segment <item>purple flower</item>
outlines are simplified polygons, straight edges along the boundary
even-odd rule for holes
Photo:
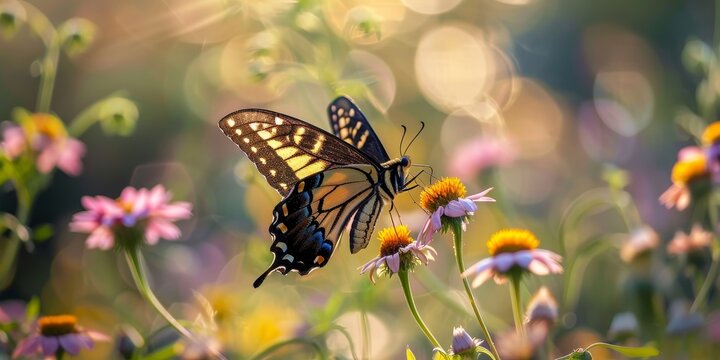
[[[537,275],[543,275],[560,273],[564,270],[560,264],[561,258],[559,254],[543,249],[537,249],[539,242],[533,233],[524,229],[505,229],[493,234],[487,244],[491,257],[482,260],[471,266],[463,273],[463,277],[476,276],[472,284],[476,288],[492,277],[497,283],[504,283],[506,279],[506,274],[515,268]]]
[[[481,346],[482,341],[478,339],[472,337],[467,333],[463,327],[459,326],[453,328],[453,334],[452,345],[450,351],[451,355],[477,355],[477,347]]]
[[[82,349],[89,349],[93,348],[95,341],[108,341],[109,337],[97,331],[87,330],[82,329],[77,326],[77,320],[74,316],[68,315],[59,315],[55,316],[46,316],[38,319],[38,327],[37,331],[20,341],[13,353],[13,358],[24,356],[31,356],[40,353],[45,357],[54,356],[58,351],[65,352],[74,356],[79,354]]]

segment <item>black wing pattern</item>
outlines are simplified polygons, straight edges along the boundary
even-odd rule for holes
[[[290,192],[275,208],[273,221],[269,229],[273,239],[270,250],[275,254],[272,264],[254,283],[254,287],[259,287],[270,272],[277,270],[284,274],[294,270],[303,275],[326,264],[333,253],[342,233],[350,218],[358,209],[368,203],[368,199],[378,199],[375,183],[378,175],[376,166],[363,164],[341,167],[316,174],[299,181]]]
[[[383,163],[390,160],[388,155],[382,144],[366,118],[357,106],[348,98],[344,96],[340,96],[329,105],[327,110],[332,130],[336,136],[347,143],[351,144],[378,163]]]
[[[219,122],[219,127],[248,157],[255,165],[271,186],[285,197],[293,186],[299,180],[322,171],[349,164],[372,164],[377,167],[373,160],[353,147],[327,132],[305,122],[283,114],[261,109],[246,109],[229,114]]]

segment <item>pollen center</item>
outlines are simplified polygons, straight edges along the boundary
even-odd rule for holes
[[[404,225],[399,225],[393,228],[385,228],[378,233],[378,237],[380,241],[380,256],[389,256],[398,253],[399,249],[412,243],[413,239],[410,235],[409,229]]]
[[[720,121],[716,121],[707,126],[702,135],[702,141],[704,145],[711,145],[720,140]]]
[[[427,211],[433,212],[441,206],[445,206],[452,201],[465,197],[467,192],[465,187],[461,181],[455,177],[450,178],[444,178],[424,188],[420,196],[420,206]]]
[[[524,229],[504,229],[493,234],[487,244],[489,255],[494,256],[501,253],[514,252],[525,250],[531,250],[537,248],[539,244],[539,241],[533,233]]]
[[[77,325],[77,320],[75,316],[69,315],[57,315],[55,316],[45,316],[38,319],[41,334],[45,336],[59,336],[78,332]]]
[[[62,122],[56,117],[49,114],[40,113],[32,115],[32,122],[34,126],[34,130],[38,133],[47,137],[51,139],[57,139],[66,136],[66,131],[64,126]]]
[[[671,177],[673,182],[679,184],[686,184],[690,181],[703,175],[707,172],[706,165],[706,158],[702,155],[698,155],[690,158],[678,161],[673,167]]]

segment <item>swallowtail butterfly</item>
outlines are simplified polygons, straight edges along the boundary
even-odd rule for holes
[[[273,209],[273,220],[269,228],[273,241],[270,250],[274,255],[273,263],[254,281],[254,287],[259,287],[270,273],[277,270],[284,275],[293,270],[303,275],[326,265],[336,248],[347,224],[352,219],[349,235],[350,253],[355,253],[367,246],[380,213],[385,205],[393,200],[396,194],[405,190],[405,173],[410,165],[409,157],[390,159],[378,137],[359,108],[348,97],[339,97],[330,104],[327,110],[333,134],[293,117],[264,109],[243,109],[225,116],[219,123],[219,127],[248,157],[266,179],[284,198]]]

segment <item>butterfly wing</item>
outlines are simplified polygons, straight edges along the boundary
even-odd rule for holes
[[[283,114],[261,109],[245,109],[227,115],[218,123],[221,129],[248,157],[255,165],[270,185],[285,197],[297,181],[319,172],[350,164],[372,164],[377,167],[373,160],[353,147],[325,131],[298,119]]]
[[[348,221],[359,208],[366,208],[364,204],[373,203],[377,207],[375,200],[367,200],[379,198],[375,184],[379,175],[376,166],[365,164],[357,164],[324,171],[310,176],[298,182],[289,193],[274,209],[274,218],[269,230],[274,241],[270,249],[274,255],[274,260],[268,268],[254,283],[254,287],[260,286],[269,273],[277,270],[284,274],[294,270],[303,275],[326,264],[333,253]]]
[[[349,236],[350,246],[351,253],[355,254],[359,251],[367,247],[374,230],[377,221],[384,204],[382,198],[376,192],[370,196],[366,197],[364,201],[359,205],[357,210],[354,214],[353,220]]]
[[[329,105],[327,110],[332,130],[337,137],[346,142],[352,145],[377,162],[381,164],[390,160],[388,155],[378,137],[361,111],[349,98],[342,96],[337,98]]]

